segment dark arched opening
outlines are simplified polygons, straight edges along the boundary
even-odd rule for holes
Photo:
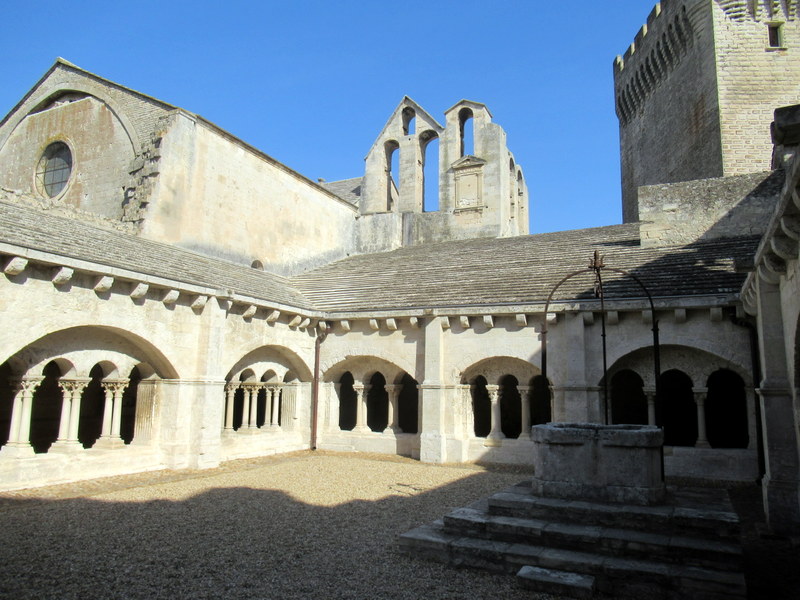
[[[658,394],[656,399],[657,415],[661,418],[656,422],[664,427],[664,444],[670,446],[694,446],[697,439],[697,415],[691,380],[686,374],[679,370],[669,370],[662,374],[659,379]]]
[[[9,364],[7,362],[0,365],[0,446],[5,445],[9,439],[11,418],[13,409],[13,403],[15,395],[15,390],[13,384],[13,373]]]
[[[386,194],[386,210],[391,211],[398,196],[401,183],[400,180],[400,167],[399,163],[400,159],[399,144],[393,140],[385,142],[386,172],[386,181],[387,185]]]
[[[439,185],[439,139],[435,132],[431,131],[426,131],[419,137],[423,145],[422,152],[423,164],[422,168],[423,180],[423,210],[426,212],[434,212],[440,210]]]
[[[552,421],[551,408],[551,394],[549,382],[544,376],[540,375],[534,377],[531,383],[531,421],[532,425],[548,423]]]
[[[418,433],[418,382],[407,373],[403,375],[401,382],[401,388],[398,398],[398,425],[403,433]]]
[[[244,390],[239,386],[234,393],[233,426],[234,430],[239,430],[242,426],[243,422],[244,402]]]
[[[386,381],[384,377],[380,372],[375,372],[369,380],[369,390],[367,393],[367,425],[372,431],[381,432],[387,427],[388,419],[388,395],[385,386]]]
[[[610,386],[612,417],[612,423],[619,424],[648,424],[647,400],[643,388],[643,379],[634,371],[627,368],[614,374],[611,379]]]
[[[707,439],[712,448],[746,448],[749,443],[746,394],[744,382],[740,376],[734,372],[727,369],[720,369],[710,375],[707,384],[707,397],[705,402],[706,434]]]
[[[30,442],[36,453],[45,453],[58,437],[61,414],[63,395],[58,383],[59,379],[62,375],[61,371],[55,361],[50,361],[43,370],[44,379],[37,388],[33,397],[30,436]]]
[[[460,151],[460,156],[474,155],[474,126],[473,113],[471,109],[464,107],[459,112]]]
[[[339,386],[339,428],[342,430],[351,430],[356,426],[357,410],[357,396],[355,390],[353,389],[354,379],[350,372],[345,372],[340,379]]]
[[[491,403],[486,386],[488,381],[482,376],[478,376],[471,387],[474,428],[474,433],[476,437],[487,437],[491,430]]]
[[[518,438],[521,432],[521,399],[518,387],[518,380],[512,375],[505,375],[500,379],[499,386],[499,397],[501,416],[501,429],[506,438]]]
[[[102,382],[104,375],[102,367],[98,364],[91,369],[89,375],[91,380],[84,390],[81,397],[78,433],[78,439],[84,448],[90,448],[99,438],[102,432],[103,416],[105,401],[105,392],[102,387]]]
[[[120,435],[125,444],[130,444],[134,437],[138,391],[139,384],[142,379],[141,373],[138,367],[133,367],[129,375],[129,382],[123,393],[122,397],[120,431]]]

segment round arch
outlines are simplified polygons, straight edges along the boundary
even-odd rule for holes
[[[459,379],[462,384],[472,383],[479,376],[483,376],[489,384],[500,384],[503,377],[507,375],[513,375],[520,384],[526,384],[540,374],[540,370],[534,365],[519,358],[509,356],[488,357],[474,363],[462,371]]]
[[[13,373],[20,375],[44,366],[54,360],[69,360],[71,368],[66,370],[63,365],[59,365],[63,374],[78,372],[85,367],[87,374],[89,369],[99,362],[104,361],[118,369],[128,370],[140,364],[147,364],[158,377],[168,379],[178,379],[179,375],[172,362],[154,345],[143,337],[123,329],[104,325],[80,325],[51,332],[27,343],[8,356],[0,357],[0,362],[7,362]]]
[[[355,381],[367,381],[378,372],[382,374],[388,383],[400,384],[403,377],[407,372],[395,363],[380,357],[372,355],[362,355],[358,356],[350,356],[336,363],[324,371],[322,378],[324,382],[336,382],[346,372],[350,372]]]
[[[255,379],[261,379],[272,371],[275,377],[283,378],[290,372],[294,378],[306,382],[310,381],[313,377],[311,369],[299,355],[290,349],[280,345],[264,345],[249,351],[236,361],[227,372],[225,379],[228,381],[239,378],[239,376],[245,369],[249,369],[253,372]]]

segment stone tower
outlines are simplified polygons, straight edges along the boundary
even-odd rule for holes
[[[772,147],[769,129],[774,107],[800,102],[800,25],[797,0],[663,0],[657,3],[625,54],[616,58],[614,64],[615,100],[620,126],[623,214],[624,222],[638,221],[637,190],[639,186],[742,174],[770,169]]]

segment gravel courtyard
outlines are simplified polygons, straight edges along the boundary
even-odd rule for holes
[[[553,598],[517,588],[513,577],[455,569],[405,556],[397,550],[396,535],[442,516],[448,511],[525,479],[522,471],[487,469],[474,466],[430,466],[408,459],[361,454],[346,455],[316,451],[230,462],[215,470],[148,473],[0,494],[0,597],[16,600],[34,599],[315,598],[367,599],[472,598],[514,599]]]

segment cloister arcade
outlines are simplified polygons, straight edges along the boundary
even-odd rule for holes
[[[656,425],[664,428],[666,446],[731,449],[755,447],[755,394],[751,374],[739,366],[702,350],[681,346],[665,346],[661,348],[662,368],[656,391],[652,363],[652,348],[642,348],[620,358],[608,371],[609,419],[611,423],[630,423]]]
[[[76,327],[52,333],[24,347],[0,365],[0,444],[4,455],[19,456],[90,449],[111,449],[123,447],[136,440],[149,439],[156,408],[155,386],[164,374],[156,371],[151,363],[163,363],[161,357],[148,356],[132,339],[108,328],[92,327]]]

